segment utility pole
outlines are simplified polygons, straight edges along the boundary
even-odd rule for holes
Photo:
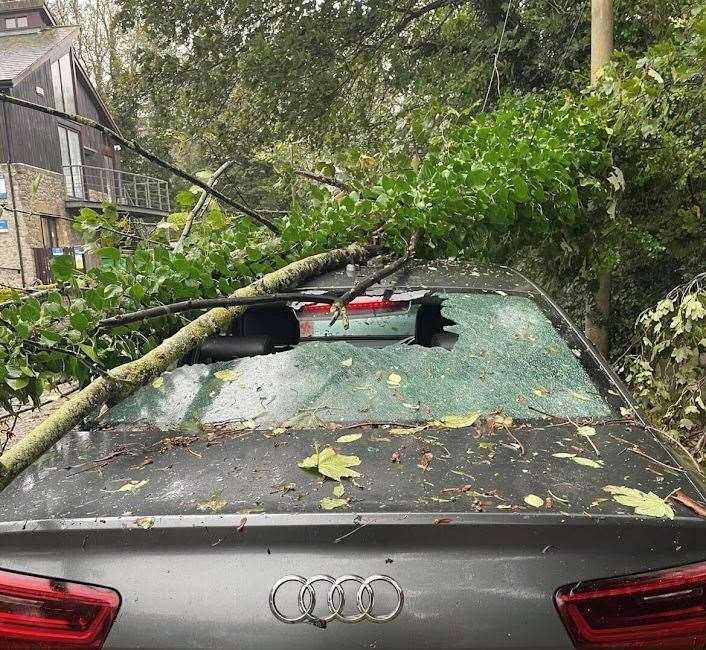
[[[613,48],[613,0],[592,0],[591,7],[591,83],[595,83],[599,70],[609,61]],[[585,324],[585,334],[603,355],[607,356],[609,349],[609,342],[607,329],[611,311],[611,272],[604,272],[599,275],[597,289],[594,296],[595,304],[595,312],[598,322],[594,322],[590,309],[587,309]]]

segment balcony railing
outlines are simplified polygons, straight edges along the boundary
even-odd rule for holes
[[[148,176],[99,167],[80,165],[70,165],[63,168],[68,198],[71,199],[102,203],[111,202],[121,207],[150,210],[167,213],[170,211],[169,185],[166,181]]]

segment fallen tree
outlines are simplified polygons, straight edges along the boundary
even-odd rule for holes
[[[107,375],[99,376],[36,427],[24,438],[0,455],[0,489],[6,487],[16,476],[33,463],[46,451],[87,416],[108,402],[126,397],[158,376],[206,339],[227,327],[231,321],[245,311],[246,305],[226,308],[215,308],[195,319],[143,357],[112,369]],[[236,291],[233,297],[242,298],[279,292],[306,279],[347,263],[356,263],[367,259],[374,252],[372,247],[359,244],[353,244],[349,246],[305,258],[266,275],[255,282]]]

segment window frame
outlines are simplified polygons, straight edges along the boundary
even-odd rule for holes
[[[52,79],[52,83],[54,94],[54,105],[57,110],[75,114],[77,112],[76,105],[76,88],[73,65],[73,59],[71,51],[70,51],[52,62],[50,66]]]
[[[69,197],[81,199],[85,198],[85,191],[86,187],[83,176],[83,163],[81,143],[81,134],[79,130],[73,129],[61,123],[57,124],[61,156],[62,171],[64,175],[66,191]],[[64,153],[68,154],[68,165],[66,165],[66,160]],[[74,154],[78,154],[78,160],[74,160]],[[76,136],[73,140],[71,136]],[[71,146],[73,141],[74,147]]]

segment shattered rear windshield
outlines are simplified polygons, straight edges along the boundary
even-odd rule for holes
[[[444,344],[425,347],[414,342],[414,328],[410,323],[418,308],[414,303],[401,308],[396,321],[395,312],[382,315],[388,327],[402,333],[398,341],[358,340],[323,336],[320,324],[305,326],[299,343],[276,353],[221,362],[178,367],[114,407],[102,418],[105,426],[146,425],[167,430],[194,429],[227,423],[250,428],[313,428],[331,423],[345,424],[382,423],[414,424],[477,411],[484,414],[497,413],[516,419],[536,419],[545,416],[568,418],[601,418],[615,413],[605,397],[608,385],[600,370],[588,362],[588,353],[563,337],[532,297],[494,293],[440,293]],[[352,326],[354,332],[369,326],[377,315]],[[377,336],[381,328],[371,328]]]

